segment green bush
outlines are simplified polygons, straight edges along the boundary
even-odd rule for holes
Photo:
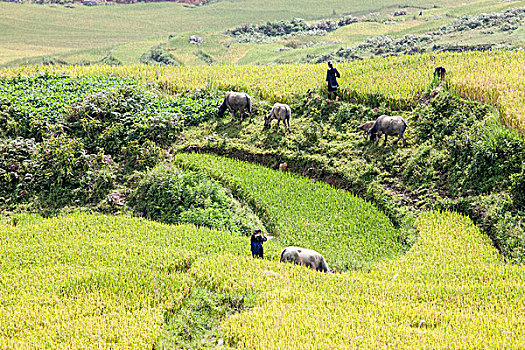
[[[57,135],[46,139],[37,145],[29,160],[32,166],[31,183],[30,187],[32,192],[36,197],[37,201],[42,208],[56,209],[66,205],[74,204],[81,205],[99,201],[107,195],[110,189],[114,187],[116,179],[115,165],[108,162],[103,153],[95,154],[87,153],[81,140],[63,135]]]
[[[489,120],[482,123],[477,123],[469,131],[448,140],[446,145],[450,155],[448,161],[448,183],[450,188],[458,193],[467,193],[486,194],[496,191],[506,191],[511,185],[510,175],[520,172],[525,158],[525,142],[521,136],[509,130],[496,120]]]
[[[0,202],[3,204],[8,204],[19,201],[26,200],[29,194],[29,187],[33,177],[33,164],[30,160],[31,155],[36,151],[36,142],[32,139],[15,138],[17,139],[0,139]]]
[[[3,136],[15,138],[16,137],[33,138],[38,142],[50,132],[54,132],[58,123],[68,114],[71,105],[77,104],[87,95],[93,94],[122,85],[133,85],[138,83],[131,79],[108,76],[72,77],[65,75],[40,74],[26,77],[20,76],[0,79],[0,129]]]
[[[490,108],[482,104],[475,102],[468,102],[457,97],[446,91],[442,91],[437,97],[432,100],[428,107],[424,108],[418,112],[414,121],[415,133],[419,142],[423,142],[431,139],[435,143],[439,143],[444,141],[446,137],[451,136],[470,134],[473,130],[475,123],[485,118],[491,112]]]
[[[155,94],[130,86],[122,86],[116,89],[101,92],[88,96],[81,102],[72,107],[65,124],[69,134],[82,138],[86,144],[87,150],[94,151],[104,148],[108,154],[118,155],[122,147],[132,141],[144,142],[150,140],[162,145],[173,142],[182,129],[182,118],[178,113],[162,112]]]
[[[141,55],[140,62],[146,64],[150,64],[167,65],[178,66],[179,64],[169,53],[165,48],[165,45],[160,45],[153,47],[149,50]]]
[[[162,164],[145,174],[131,197],[131,205],[135,211],[150,219],[172,224],[179,223],[191,223],[196,225],[219,229],[241,234],[248,235],[257,227],[261,226],[260,221],[252,214],[248,213],[236,203],[232,197],[218,182],[211,179],[202,173],[182,171],[168,164]]]
[[[509,191],[513,199],[514,205],[522,210],[525,210],[525,167],[522,167],[521,173],[516,173],[510,176],[510,186]]]

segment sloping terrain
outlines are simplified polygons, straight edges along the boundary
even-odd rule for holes
[[[500,51],[488,53],[447,54],[375,59],[338,65],[343,75],[340,101],[326,100],[322,87],[325,67],[317,65],[195,67],[191,69],[148,67],[25,67],[0,71],[0,180],[2,216],[0,220],[0,348],[199,348],[214,347],[255,349],[380,348],[523,348],[525,335],[523,247],[522,217],[525,194],[523,159],[525,143],[519,133],[523,119],[521,53]],[[354,133],[356,125],[385,113],[403,115],[409,123],[407,148],[377,145]],[[320,250],[338,273],[325,274],[278,262],[280,250],[289,243]],[[252,123],[231,123],[229,114],[217,119],[215,112],[226,90],[246,90],[254,96]],[[286,101],[293,106],[292,129],[264,128],[262,119],[274,101]],[[265,244],[265,260],[250,258],[248,233],[260,225],[276,237]],[[206,154],[187,154],[182,151],[213,152],[277,167],[288,160],[287,172]],[[444,84],[430,78],[437,63],[446,65],[449,75]],[[168,225],[133,216],[174,223],[188,222],[216,229],[186,225]],[[428,207],[460,210],[471,218],[446,210],[432,210]],[[334,187],[350,189],[366,200]]]
[[[353,1],[331,0],[320,6],[313,0],[301,1],[300,6],[295,2],[274,0],[263,3],[253,0],[213,2],[205,6],[190,7],[174,3],[155,3],[126,5],[94,6],[31,5],[0,2],[0,65],[7,64],[11,66],[30,63],[43,64],[91,64],[98,63],[123,64],[140,63],[142,55],[160,44],[166,45],[166,51],[174,57],[176,64],[188,65],[218,63],[294,63],[305,59],[308,55],[316,57],[344,48],[361,44],[368,38],[383,35],[421,34],[448,25],[461,16],[505,11],[506,9],[525,6],[525,1],[473,0],[460,3],[442,0],[430,4],[417,0],[400,3],[396,1]],[[323,33],[282,38],[261,44],[237,43],[226,35],[226,31],[240,25],[256,25],[268,21],[288,21],[299,18],[314,22],[322,20],[334,21],[347,15],[359,16],[360,23],[352,24],[327,35]],[[522,30],[516,30],[512,36],[491,36],[494,40],[520,46],[523,42]],[[468,40],[470,45],[483,42],[481,37],[473,35],[462,35],[461,40]],[[189,39],[193,34],[204,39],[203,46],[190,44]],[[446,45],[456,45],[457,39],[447,38]]]

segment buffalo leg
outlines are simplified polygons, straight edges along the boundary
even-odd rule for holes
[[[387,136],[389,135],[385,134],[385,138],[384,145],[385,147],[387,143]]]
[[[240,118],[239,123],[242,124],[244,117],[245,112],[243,108],[240,112]]]
[[[403,143],[404,141],[404,139],[403,134],[399,134],[399,137],[398,138],[394,143],[397,148],[398,141],[402,139],[403,139]],[[403,146],[404,148],[404,145]]]

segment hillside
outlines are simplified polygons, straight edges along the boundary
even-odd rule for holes
[[[300,8],[292,1],[275,1],[263,4],[253,0],[237,1],[217,1],[204,6],[186,7],[182,4],[166,3],[137,4],[122,6],[79,6],[72,8],[56,5],[32,5],[0,2],[0,64],[17,65],[27,63],[66,64],[84,64],[102,62],[117,64],[134,64],[148,60],[142,56],[159,47],[173,57],[174,64],[187,65],[218,63],[261,63],[298,62],[312,56],[316,57],[333,52],[341,48],[353,47],[362,44],[369,38],[386,35],[398,37],[410,34],[424,34],[450,24],[456,19],[464,15],[474,16],[484,13],[502,12],[507,9],[525,6],[524,1],[473,0],[459,4],[449,1],[437,1],[430,6],[422,1],[409,1],[401,6],[397,1],[368,2],[332,0],[319,7],[315,1],[302,1]],[[289,21],[296,17],[308,21],[335,20],[348,15],[356,16],[360,22],[339,29],[327,35],[320,33],[289,38],[272,38],[259,42],[239,42],[225,33],[240,25],[260,24],[266,21]],[[518,29],[490,34],[473,31],[467,35],[446,35],[438,41],[443,46],[486,45],[488,37],[490,43],[501,46],[523,47],[523,30],[521,24]],[[192,34],[204,39],[202,45],[191,44],[188,39]],[[395,12],[407,14],[394,16]]]
[[[46,220],[36,217],[18,216],[2,223],[1,278],[2,317],[0,344],[5,347],[72,348],[144,348],[156,343],[156,348],[202,348],[224,343],[232,348],[271,349],[286,347],[317,348],[380,347],[411,348],[418,346],[434,348],[521,347],[525,328],[525,317],[518,312],[523,302],[523,267],[502,265],[499,256],[469,219],[456,214],[428,212],[418,220],[419,241],[405,257],[380,263],[369,271],[327,275],[291,265],[247,258],[245,251],[248,240],[216,231],[186,226],[170,226],[131,218],[81,214]],[[221,327],[210,330],[210,322],[222,321]]]
[[[443,0],[430,4],[415,0],[402,5],[394,1],[303,1],[220,0],[201,6],[166,3],[71,7],[0,2],[0,65],[0,121],[0,348],[13,349],[505,349],[525,349],[525,129],[524,50],[525,1],[474,0],[461,3]],[[356,128],[385,114],[404,118],[406,143],[394,145],[395,135],[373,141]],[[327,274],[280,261],[282,249],[291,245],[321,252],[330,268]],[[251,94],[251,116],[240,122],[217,112],[227,91]],[[287,103],[292,110],[290,129],[264,122],[275,101]],[[341,75],[337,100],[328,98],[325,84],[326,60],[334,60]],[[249,236],[258,228],[265,232],[264,259],[252,256]],[[445,80],[433,75],[436,66],[446,67]]]

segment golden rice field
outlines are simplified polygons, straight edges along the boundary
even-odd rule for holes
[[[384,101],[395,107],[402,108],[415,103],[422,92],[426,91],[432,78],[433,69],[437,66],[446,66],[450,87],[463,96],[497,106],[506,125],[516,128],[522,132],[525,128],[525,72],[525,52],[495,51],[489,52],[443,53],[373,59],[337,65],[342,75],[340,82],[342,93],[347,97],[361,101],[374,100]],[[166,67],[137,65],[120,67],[104,66],[46,67],[30,66],[0,70],[0,77],[33,74],[44,71],[66,73],[74,76],[99,74],[104,75],[109,74],[132,77],[148,83],[157,85],[170,92],[201,88],[228,90],[241,90],[271,101],[290,101],[294,95],[301,94],[312,88],[320,88],[324,87],[325,65],[278,65],[256,66],[232,66],[228,65],[185,67]]]
[[[195,227],[190,225],[171,226],[135,218],[80,214],[74,214],[69,216],[44,220],[35,216],[16,218],[0,223],[0,349],[90,349],[110,348],[129,349],[150,349],[160,335],[166,310],[178,310],[193,284],[185,272],[199,256],[230,253],[242,254],[249,243],[248,239],[223,232]]]
[[[332,275],[319,273],[298,267],[290,269],[278,263],[256,261],[225,256],[212,264],[209,259],[198,260],[192,271],[193,276],[225,291],[262,291],[258,305],[252,310],[234,315],[223,324],[226,342],[235,349],[520,349],[525,347],[525,267],[504,265],[494,248],[468,218],[448,212],[427,212],[421,216],[417,224],[420,235],[418,243],[402,258],[377,264],[370,273],[352,272]],[[205,271],[201,265],[212,267]]]
[[[260,293],[256,307],[228,318],[222,325],[225,343],[233,349],[342,349],[355,348],[438,349],[523,348],[525,344],[525,268],[503,264],[495,250],[469,219],[453,213],[428,212],[417,223],[420,239],[410,252],[399,259],[378,263],[368,272],[352,272],[330,275],[272,261],[261,261],[241,256],[248,242],[211,230],[198,231],[190,226],[169,226],[131,218],[79,214],[57,219],[35,219],[1,226],[2,247],[0,344],[1,348],[69,348],[74,349],[89,348],[148,349],[161,333],[164,309],[178,309],[194,283],[225,293]],[[178,272],[191,266],[188,274]]]
[[[248,349],[415,349],[483,349],[494,348],[517,349],[525,347],[525,267],[505,264],[488,240],[468,218],[448,212],[426,212],[418,220],[419,240],[407,254],[375,263],[366,270],[324,274],[274,260],[257,260],[249,257],[249,239],[223,232],[186,225],[172,226],[135,218],[79,214],[45,220],[34,216],[5,219],[0,224],[0,348],[13,349],[95,349],[150,349],[163,331],[164,318],[167,311],[177,311],[194,286],[202,286],[221,293],[258,295],[255,306],[226,318],[222,323],[220,332],[225,348]],[[309,202],[301,209],[307,211],[317,203]],[[278,248],[270,242],[268,246],[274,256]]]

